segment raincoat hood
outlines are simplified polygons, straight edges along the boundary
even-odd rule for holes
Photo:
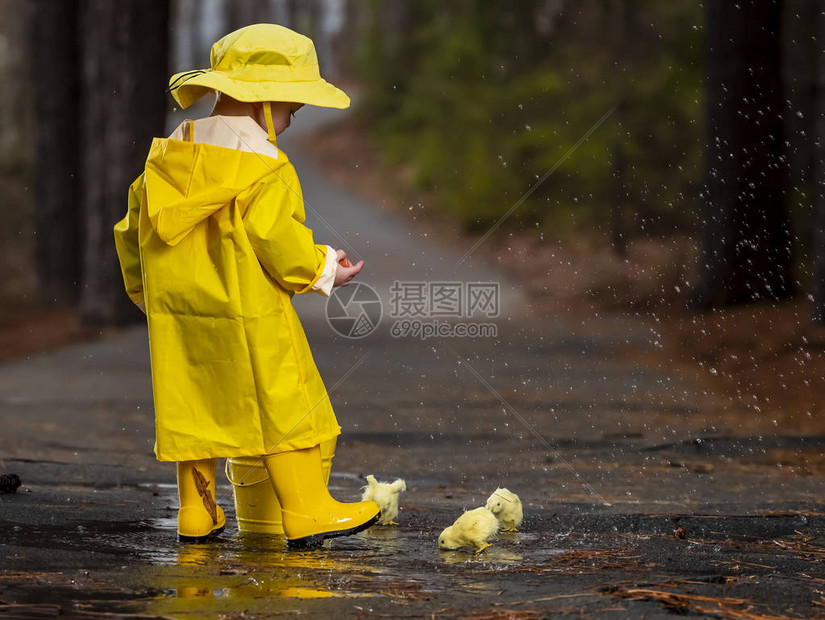
[[[274,173],[284,162],[264,155],[204,144],[171,139],[155,139],[146,162],[145,180],[147,213],[152,226],[162,241],[171,246],[177,245],[196,225],[217,211],[231,203],[239,193]]]

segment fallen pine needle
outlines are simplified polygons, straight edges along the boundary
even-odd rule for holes
[[[463,620],[501,620],[506,618],[508,620],[531,620],[540,619],[546,617],[545,612],[529,609],[525,610],[503,609],[498,609],[494,611],[480,611],[470,615],[462,615]]]
[[[740,565],[744,566],[764,568],[769,569],[776,569],[775,566],[764,565],[760,564],[736,560],[730,561],[712,560],[712,564],[723,565]]]
[[[527,600],[502,603],[494,603],[494,606],[515,605],[529,604],[541,602],[545,602],[562,599],[586,597],[601,596],[601,593],[578,593],[574,594],[558,595]]]
[[[636,588],[630,589],[618,589],[606,592],[628,600],[645,601],[652,600],[657,601],[668,611],[679,614],[693,613],[714,614],[720,614],[727,618],[738,620],[796,620],[792,617],[784,616],[766,615],[753,611],[753,608],[746,599],[707,596],[676,593],[659,590]],[[735,609],[747,605],[746,609]]]
[[[825,584],[825,579],[813,577],[807,574],[803,573],[799,573],[799,577],[802,577],[804,581],[805,580],[812,581],[818,583]]]

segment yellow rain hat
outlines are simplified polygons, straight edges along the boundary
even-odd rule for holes
[[[211,48],[211,68],[179,73],[170,78],[169,90],[182,108],[186,108],[213,89],[224,93],[237,100],[245,102],[262,102],[271,101],[294,102],[341,109],[349,107],[350,99],[344,92],[321,78],[313,40],[282,26],[262,23],[241,28],[221,38]]]

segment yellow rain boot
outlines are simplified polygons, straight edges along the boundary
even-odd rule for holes
[[[264,465],[264,457],[238,457],[228,458],[226,462],[226,475],[233,487],[233,491],[238,529],[245,533],[277,535],[284,535],[281,512],[281,508]],[[335,437],[320,444],[324,482],[328,486],[337,440]]]
[[[339,502],[331,497],[324,482],[320,446],[281,453],[266,457],[265,465],[281,506],[283,525],[289,548],[301,548],[318,546],[327,538],[351,535],[370,527],[378,520],[380,511],[377,504],[371,501],[350,503]]]
[[[195,461],[185,461],[177,463],[177,475],[180,506],[178,517],[178,535],[181,542],[202,542],[211,535],[222,532],[225,526],[224,512],[215,502],[216,459],[204,459]]]
[[[327,487],[329,486],[329,481],[331,473],[332,461],[334,457],[337,443],[337,437],[335,437],[330,440],[321,443],[320,447],[322,463],[322,469],[324,476],[324,482]]]

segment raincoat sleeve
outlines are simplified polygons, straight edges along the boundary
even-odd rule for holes
[[[144,193],[144,175],[142,175],[129,187],[128,200],[128,208],[126,217],[115,225],[114,232],[116,248],[127,293],[135,304],[143,308],[144,298],[140,257],[138,228],[141,200]]]
[[[246,206],[243,218],[248,237],[258,259],[269,275],[287,290],[298,294],[312,291],[326,269],[328,246],[315,244],[312,231],[303,224],[303,203],[299,193],[294,191],[283,183],[266,181],[258,184],[249,190],[248,195],[242,198]]]
[[[337,260],[337,254],[333,247],[326,245],[326,260],[320,276],[313,285],[312,290],[324,296],[329,296],[333,287],[338,265]]]

